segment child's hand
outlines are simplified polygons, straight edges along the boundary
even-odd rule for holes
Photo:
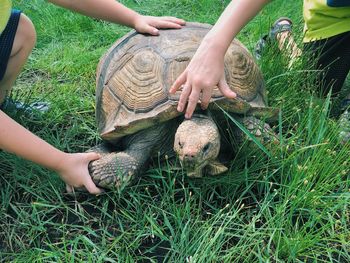
[[[63,167],[58,171],[57,171],[62,179],[66,184],[66,190],[70,193],[74,191],[74,187],[80,188],[82,187],[86,188],[88,192],[95,195],[99,194],[103,191],[96,186],[92,180],[88,170],[88,165],[90,161],[96,160],[100,158],[99,154],[92,152],[88,152],[90,153],[85,153],[65,154],[65,158],[61,162],[60,167]]]
[[[201,107],[203,110],[207,108],[214,88],[216,85],[223,95],[228,98],[236,98],[236,93],[232,91],[225,80],[224,69],[224,55],[217,52],[218,48],[211,46],[211,42],[202,41],[202,42],[185,70],[175,81],[169,91],[170,93],[174,94],[177,90],[182,89],[178,105],[177,110],[181,112],[185,111],[185,118],[191,118],[198,102],[201,101]]]
[[[184,20],[173,17],[160,17],[146,16],[138,15],[136,19],[135,18],[134,26],[135,30],[139,32],[140,33],[147,33],[152,35],[156,35],[160,34],[158,29],[162,29],[169,28],[180,29],[184,24],[185,26],[185,22]]]

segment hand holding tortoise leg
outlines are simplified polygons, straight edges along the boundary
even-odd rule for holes
[[[92,181],[89,175],[88,169],[88,165],[90,161],[98,159],[99,155],[95,153],[77,153],[73,154],[63,152],[49,144],[17,123],[0,110],[0,149],[16,154],[16,155],[41,165],[58,173],[64,182],[68,185],[67,188],[68,191],[73,191],[73,187],[85,187],[90,193],[95,194],[101,193],[101,189],[97,188]]]
[[[94,161],[89,164],[89,171],[93,181],[99,186],[104,188],[121,189],[127,185],[136,178],[143,164],[138,157],[139,155],[135,152],[127,152],[114,152],[104,153],[101,158],[101,159]],[[100,145],[91,150],[98,150],[98,147],[103,147],[103,145]]]
[[[88,172],[88,164],[89,162],[98,160],[100,157],[100,155],[96,153],[79,153],[75,154],[66,154],[66,157],[61,166],[62,168],[58,171],[62,179],[66,184],[66,189],[68,193],[74,192],[74,188],[85,188],[89,193],[97,195],[103,192],[103,190],[97,187],[92,180]]]

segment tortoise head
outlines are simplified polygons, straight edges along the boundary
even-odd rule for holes
[[[207,116],[195,114],[192,118],[182,122],[176,131],[174,143],[174,149],[179,159],[182,166],[186,171],[189,177],[202,177],[204,168],[209,174],[213,175],[221,173],[227,170],[225,166],[216,161],[220,150],[220,135],[217,126],[213,120]]]

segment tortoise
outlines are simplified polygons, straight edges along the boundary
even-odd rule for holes
[[[220,149],[220,132],[216,123],[224,115],[223,110],[238,116],[245,127],[259,135],[269,133],[272,129],[265,123],[256,118],[264,117],[264,120],[274,120],[278,114],[278,110],[267,107],[265,86],[261,71],[250,53],[238,39],[233,40],[225,56],[225,75],[228,86],[238,94],[236,99],[225,98],[216,87],[213,92],[208,110],[196,112],[190,120],[185,120],[182,113],[177,111],[177,104],[181,91],[172,94],[168,92],[172,84],[185,69],[206,33],[210,30],[211,25],[198,23],[188,23],[181,29],[161,30],[159,36],[144,35],[132,30],[114,44],[101,59],[97,68],[96,91],[96,121],[103,143],[90,149],[101,154],[101,159],[89,163],[89,171],[94,181],[98,186],[106,188],[119,188],[128,184],[144,172],[152,157],[160,157],[177,155],[183,168],[189,177],[201,177],[205,174],[211,175],[220,174],[228,168],[217,160]]]

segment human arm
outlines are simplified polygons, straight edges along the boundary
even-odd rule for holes
[[[158,28],[181,28],[181,26],[185,24],[184,20],[173,17],[163,17],[143,16],[121,4],[114,0],[48,0],[52,3],[87,16],[131,27],[142,33],[148,33],[154,35],[158,35]]]
[[[25,159],[32,161],[49,169],[56,171],[67,185],[67,191],[71,192],[74,187],[85,187],[90,193],[95,194],[101,193],[100,189],[96,187],[91,178],[88,171],[88,166],[89,162],[98,159],[99,155],[95,153],[81,153],[71,154],[63,152],[50,145],[23,127],[9,117],[4,112],[0,111],[0,149],[13,153]]]
[[[210,100],[213,88],[217,86],[224,96],[231,98],[235,98],[236,94],[229,88],[225,80],[224,71],[224,56],[232,40],[239,32],[270,0],[233,0],[226,8],[216,23],[203,39],[199,47],[185,70],[176,80],[170,89],[170,93],[174,93],[183,86],[177,110],[183,112],[187,102],[187,107],[185,117],[190,118],[194,111],[201,94],[201,108],[206,109]]]

